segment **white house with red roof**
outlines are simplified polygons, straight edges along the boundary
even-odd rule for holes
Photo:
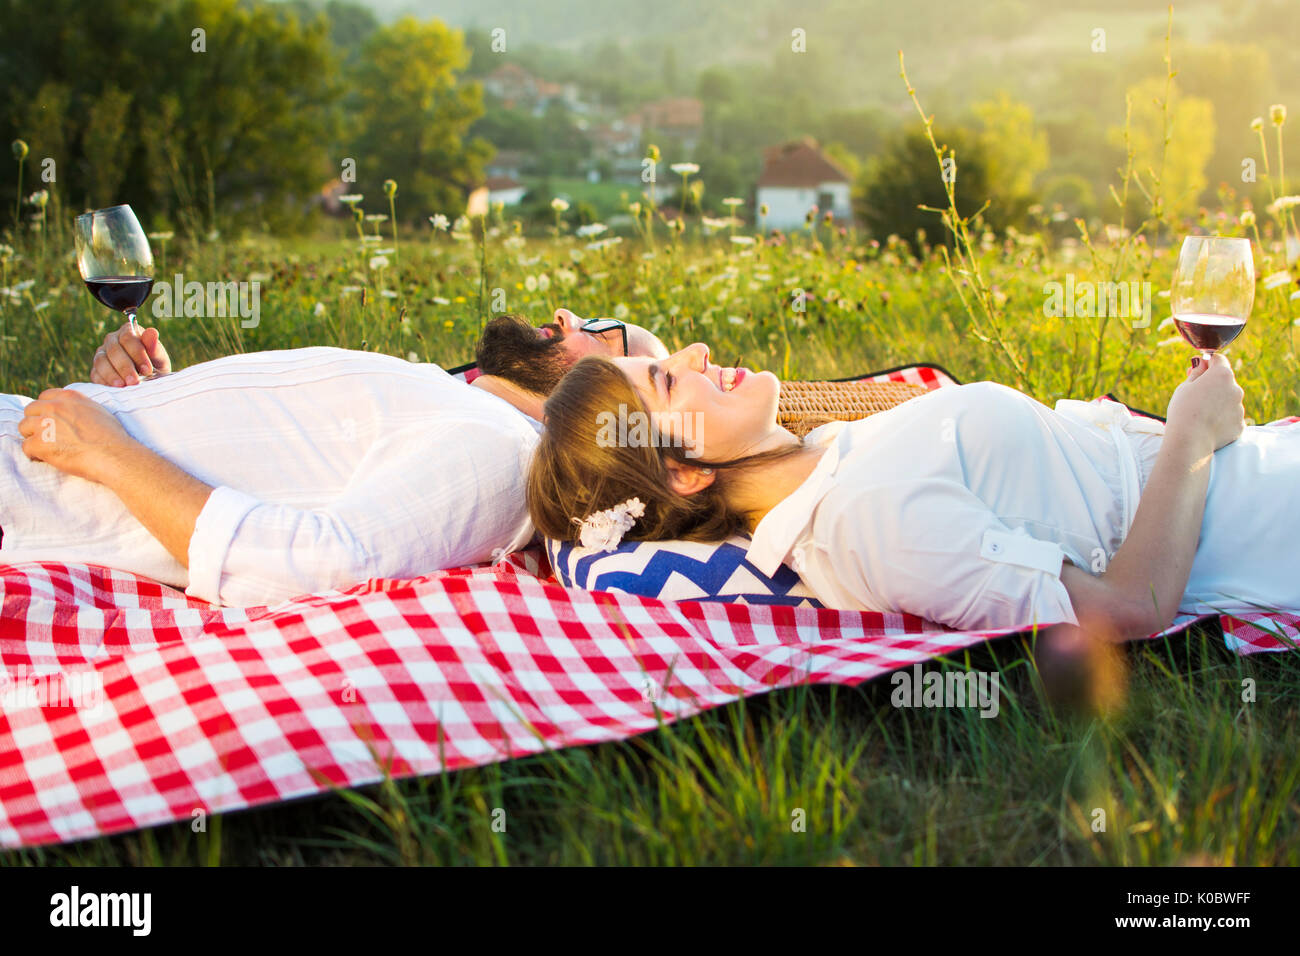
[[[848,224],[852,217],[850,176],[821,152],[814,140],[807,138],[764,149],[762,171],[757,183],[756,202],[758,207],[767,206],[769,211],[763,221],[764,227],[787,229],[804,226],[809,209],[816,205],[819,217],[830,209],[835,220]]]

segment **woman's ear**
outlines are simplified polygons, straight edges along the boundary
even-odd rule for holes
[[[668,472],[669,486],[678,494],[685,496],[693,495],[710,486],[715,481],[714,469],[685,464],[668,458],[665,462]]]

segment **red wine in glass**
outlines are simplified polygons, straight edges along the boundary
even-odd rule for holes
[[[154,279],[149,277],[133,276],[111,276],[84,280],[89,291],[100,303],[110,309],[132,315],[136,312],[148,297],[151,291]]]
[[[124,204],[83,214],[76,218],[74,234],[79,271],[89,291],[102,305],[126,315],[134,332],[139,333],[135,321],[136,314],[152,290],[154,264],[151,249],[144,231],[129,205]]]
[[[1189,313],[1174,316],[1174,323],[1185,340],[1195,348],[1204,352],[1214,352],[1225,347],[1241,333],[1245,326],[1245,320],[1234,316]]]
[[[1213,236],[1188,236],[1182,243],[1171,289],[1171,308],[1175,324],[1183,338],[1209,360],[1212,354],[1228,346],[1242,331],[1253,307],[1255,280],[1252,249],[1249,239]]]

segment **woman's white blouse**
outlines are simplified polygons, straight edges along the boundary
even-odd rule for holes
[[[759,522],[747,558],[768,575],[785,559],[828,607],[911,613],[967,631],[1078,622],[1060,575],[1064,558],[1092,573],[1102,573],[1127,534],[1159,444],[1162,422],[1132,416],[1122,405],[1064,400],[1053,409],[998,383],[984,382],[936,390],[860,421],[821,426],[807,440],[828,446],[811,476]]]
[[[188,568],[174,559],[109,489],[25,458],[17,428],[29,398],[0,395],[0,563],[51,561],[100,564],[149,576],[209,601],[242,606],[275,603],[301,594],[349,586],[373,577],[410,577],[482,561],[527,544],[534,534],[524,501],[524,475],[541,426],[506,402],[456,379],[435,365],[411,363],[388,355],[323,347],[236,355],[201,364],[128,388],[70,385],[111,411],[132,437],[214,488],[197,520],[188,551]]]

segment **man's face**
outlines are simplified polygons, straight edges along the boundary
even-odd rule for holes
[[[617,328],[598,333],[584,331],[580,328],[588,319],[577,316],[569,310],[561,308],[556,311],[553,322],[538,328],[539,338],[561,337],[562,346],[571,364],[588,355],[599,355],[609,357],[623,357],[623,336]],[[632,323],[626,323],[628,355],[633,357],[642,356],[654,358],[665,358],[669,353],[656,336],[645,329]]]

